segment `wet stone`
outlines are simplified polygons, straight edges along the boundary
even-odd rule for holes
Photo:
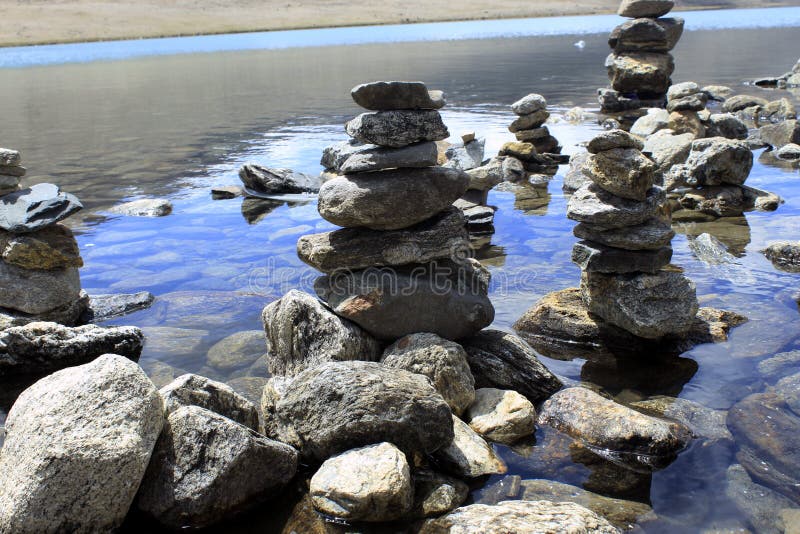
[[[85,322],[102,322],[109,319],[129,314],[150,307],[155,300],[155,296],[151,293],[146,291],[133,294],[108,294],[92,295],[90,299],[89,306],[82,317]]]
[[[800,272],[800,242],[788,241],[779,241],[770,244],[763,252],[767,259],[771,261],[775,267],[781,270],[789,272]]]
[[[173,209],[172,203],[166,199],[142,199],[133,201],[114,206],[108,210],[109,213],[133,217],[162,217],[171,214]]]
[[[77,242],[71,230],[64,225],[56,224],[35,232],[21,235],[17,235],[0,230],[0,256],[4,262],[24,269],[53,270],[64,269],[83,266]]]
[[[246,164],[239,170],[239,177],[246,188],[258,193],[272,195],[291,194],[314,193],[318,192],[322,181],[317,177],[282,168],[270,168],[254,164]]]
[[[445,104],[444,94],[440,91],[429,91],[423,82],[409,81],[379,81],[357,85],[351,91],[351,96],[358,105],[366,109],[378,111],[389,110],[414,110],[419,109],[432,110],[442,108]]]
[[[627,273],[640,272],[655,273],[668,264],[672,257],[672,249],[668,247],[663,247],[655,250],[633,251],[615,248],[597,244],[587,241],[582,241],[574,245],[572,252],[572,261],[578,265],[583,271],[607,273]]]
[[[369,143],[386,147],[399,148],[420,142],[444,140],[450,135],[438,111],[382,111],[362,114],[346,123],[346,132],[352,137],[364,143]]]
[[[459,479],[428,470],[417,470],[412,473],[414,488],[414,503],[410,516],[416,518],[422,518],[441,515],[456,508],[465,502],[469,493],[469,486]]]
[[[514,391],[491,388],[482,388],[475,391],[475,401],[468,409],[465,416],[465,420],[473,430],[488,440],[503,443],[513,443],[534,433],[535,428],[536,414],[533,404],[520,394]]]
[[[474,478],[486,475],[497,474],[504,474],[507,470],[507,466],[488,443],[465,423],[457,417],[453,416],[454,437],[451,443],[435,452],[434,456],[444,470],[456,476],[466,478]]]

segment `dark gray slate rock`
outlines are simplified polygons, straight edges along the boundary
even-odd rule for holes
[[[683,32],[684,23],[683,19],[677,18],[654,19],[648,18],[638,18],[626,22],[618,26],[611,32],[608,42],[610,47],[617,53],[630,52],[667,52],[673,49]]]
[[[364,143],[369,143],[386,147],[399,148],[416,143],[428,141],[437,141],[445,139],[450,136],[448,130],[437,111],[401,111],[384,111],[362,114],[349,121],[345,126],[347,134]]]
[[[239,177],[246,188],[259,193],[272,195],[314,193],[318,192],[321,185],[320,178],[297,172],[290,169],[270,168],[254,164],[246,164],[239,170]]]
[[[34,322],[23,326],[13,327],[0,331],[0,376],[45,373],[88,362],[104,354],[111,353],[118,354],[135,361],[139,358],[143,345],[143,333],[137,328],[128,326],[104,328],[93,325],[88,325],[71,328],[56,323]]]
[[[57,185],[50,184],[39,184],[4,196],[0,199],[0,228],[15,233],[27,233],[53,225],[80,210],[83,206],[75,196],[68,193],[61,192]]]
[[[396,230],[408,227],[426,220],[446,209],[468,189],[469,177],[463,171],[438,167],[422,169],[401,169],[342,176],[330,180],[323,185],[320,191],[318,209],[323,218],[337,225],[347,227],[364,227],[376,230]]]
[[[672,248],[664,247],[656,250],[632,251],[597,244],[587,241],[582,241],[574,245],[572,251],[572,260],[584,271],[607,273],[625,273],[640,272],[655,273],[668,264],[672,257]]]
[[[656,250],[670,245],[671,240],[675,234],[668,222],[655,218],[638,225],[607,230],[601,227],[585,223],[580,223],[573,228],[573,232],[576,237],[611,247],[636,251],[641,250]]]
[[[269,439],[227,418],[196,406],[184,406],[169,415],[156,445],[148,468],[138,493],[137,507],[160,523],[173,529],[206,527],[253,506],[276,494],[294,477],[297,467],[298,454],[292,447]]]
[[[451,410],[445,401],[435,390],[427,377],[401,370],[388,368],[379,363],[352,361],[326,363],[298,374],[282,388],[270,394],[267,386],[262,404],[267,435],[297,447],[308,461],[320,462],[334,455],[354,448],[386,441],[395,445],[407,455],[418,453],[429,454],[449,444],[454,437]]]
[[[431,110],[442,108],[445,104],[444,94],[440,91],[429,91],[423,82],[409,81],[378,81],[358,85],[351,90],[351,96],[358,105],[366,109],[375,111],[420,109]]]
[[[476,388],[492,388],[514,390],[528,398],[532,403],[537,403],[547,398],[562,387],[562,382],[541,363],[529,345],[515,335],[495,330],[486,330],[461,342],[467,353],[468,362],[475,378]]]
[[[660,17],[670,12],[674,6],[673,0],[623,0],[620,5],[617,12],[619,16],[637,18],[641,17],[654,18]]]
[[[145,291],[133,294],[104,294],[91,296],[89,307],[82,316],[82,320],[86,322],[102,322],[112,318],[123,316],[144,309],[149,308],[155,300],[155,296],[151,293]]]
[[[79,272],[77,268],[47,271],[25,269],[0,261],[0,307],[18,311],[26,314],[39,315],[64,307],[79,300],[81,291]]]
[[[167,416],[184,406],[197,406],[223,416],[255,431],[259,431],[259,417],[256,405],[237,393],[228,385],[194,374],[186,374],[179,377],[160,389],[160,393],[164,401],[165,412]]]
[[[615,129],[602,132],[589,141],[587,147],[587,151],[592,154],[596,154],[613,149],[635,149],[641,151],[644,145],[641,139],[621,129]]]
[[[669,53],[634,52],[636,53],[616,54],[609,55],[606,61],[606,68],[614,90],[624,93],[664,94],[670,86],[670,78],[674,69],[674,59]]]
[[[81,317],[88,305],[89,301],[89,295],[84,291],[80,291],[78,299],[67,303],[62,306],[53,309],[47,312],[39,314],[28,314],[7,308],[0,308],[0,329],[12,326],[23,326],[32,322],[53,322],[69,326],[82,325]]]
[[[348,228],[331,232],[304,235],[298,240],[297,249],[299,258],[318,270],[327,273],[345,269],[357,270],[375,266],[395,266],[413,263],[424,263],[436,259],[451,258],[469,250],[469,240],[464,215],[457,208],[451,208],[421,223],[405,229],[390,231],[379,231],[360,228]]]
[[[621,198],[606,191],[594,183],[590,183],[577,190],[569,200],[567,215],[572,220],[598,225],[608,229],[637,225],[649,220],[656,216],[660,207],[664,204],[666,197],[663,189],[656,187],[651,188],[647,193],[646,201],[642,202]]]
[[[438,150],[434,142],[426,142],[395,149],[368,144],[362,144],[354,140],[327,147],[324,152],[322,162],[327,170],[342,174],[377,171],[394,168],[417,168],[433,166],[437,164]]]

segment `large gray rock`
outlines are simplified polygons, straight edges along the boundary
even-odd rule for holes
[[[648,192],[653,185],[656,165],[636,148],[612,148],[589,156],[583,168],[583,172],[598,186],[607,192],[622,198],[641,202],[646,200]],[[592,152],[592,146],[590,142],[589,151]]]
[[[454,415],[453,420],[454,437],[451,443],[435,452],[434,456],[443,469],[458,477],[467,478],[474,478],[486,475],[503,474],[507,471],[507,466],[487,442],[464,422]]]
[[[623,0],[618,9],[617,14],[624,17],[639,18],[643,17],[652,18],[660,17],[670,12],[674,6],[674,1],[670,0]]]
[[[43,183],[4,196],[0,202],[0,228],[15,233],[25,233],[35,231],[52,225],[68,217],[83,208],[79,200],[72,194],[61,192],[57,185]]]
[[[160,523],[173,529],[206,527],[231,516],[260,502],[279,491],[293,478],[297,468],[298,454],[289,446],[269,439],[229,419],[197,406],[185,406],[169,414],[138,493],[137,505],[140,510]]]
[[[297,249],[299,258],[318,270],[327,273],[348,269],[355,270],[376,266],[396,266],[414,263],[425,263],[437,259],[454,258],[470,249],[469,236],[466,227],[466,220],[461,211],[455,208],[450,208],[427,220],[405,229],[390,231],[380,231],[361,228],[347,228],[331,232],[304,235],[298,240]]]
[[[21,181],[19,177],[11,176],[0,174],[0,197],[8,194],[13,193],[19,190],[20,182]]]
[[[681,171],[681,181],[693,186],[712,186],[728,184],[735,185],[742,185],[748,177],[753,164],[753,154],[745,142],[721,137],[710,138],[697,140],[692,143],[692,148],[685,164],[685,172]]]
[[[596,154],[614,149],[631,149],[642,150],[643,146],[643,142],[637,137],[621,129],[614,129],[599,133],[594,138],[590,140],[587,146],[587,151],[592,154]]]
[[[411,81],[378,81],[358,85],[351,90],[351,96],[358,105],[366,109],[379,111],[386,110],[430,109],[439,109],[445,105],[444,94],[440,91],[429,91],[423,82]]]
[[[0,376],[8,375],[45,373],[88,362],[104,354],[115,353],[135,361],[139,358],[143,345],[143,333],[136,327],[111,327],[105,328],[93,325],[86,325],[73,328],[50,322],[33,322],[26,325],[13,327],[0,331]]]
[[[612,247],[636,251],[641,250],[657,250],[670,245],[671,240],[675,234],[669,223],[656,217],[638,225],[611,229],[607,229],[586,223],[580,223],[573,228],[573,232],[576,237]]]
[[[690,133],[675,135],[669,130],[659,130],[658,132],[648,137],[644,144],[643,152],[656,164],[657,170],[657,174],[662,176],[670,170],[674,164],[675,165],[684,163],[690,154],[694,136]]]
[[[766,106],[768,102],[766,99],[749,95],[735,95],[725,99],[721,107],[721,110],[726,113],[734,113],[746,110],[749,108],[758,108]]]
[[[343,174],[375,171],[396,168],[416,168],[433,166],[437,164],[438,156],[438,150],[435,143],[429,142],[415,144],[400,148],[387,148],[369,144],[362,144],[354,140],[350,140],[327,147],[323,153],[322,163],[329,171]]]
[[[413,489],[410,468],[404,453],[390,443],[385,442],[348,451],[326,460],[310,480],[310,494],[315,509],[326,515],[346,520],[376,522],[390,521],[402,518],[410,511],[414,501]]]
[[[179,377],[160,389],[160,393],[164,401],[165,411],[167,416],[184,406],[197,406],[228,418],[255,431],[259,431],[259,417],[257,408],[253,403],[237,393],[228,385],[194,374],[186,374]]]
[[[304,371],[285,383],[266,387],[262,401],[266,434],[285,443],[296,446],[307,460],[320,462],[334,455],[354,448],[386,441],[392,443],[408,454],[418,453],[429,454],[449,444],[453,438],[452,414],[448,405],[435,390],[427,377],[401,370],[388,368],[378,363],[352,361],[327,363]]]
[[[767,259],[771,261],[775,267],[781,270],[789,272],[800,272],[800,242],[796,241],[778,241],[770,244],[763,252]]]
[[[539,416],[539,424],[545,424],[569,435],[591,446],[615,452],[658,457],[671,457],[681,450],[692,437],[690,430],[677,422],[649,416],[608,399],[587,388],[573,387],[559,391],[543,404]]]
[[[570,156],[569,168],[563,179],[563,188],[565,192],[573,192],[591,181],[583,172],[583,167],[590,155],[588,152],[576,152]]]
[[[578,265],[584,271],[606,273],[619,273],[617,274],[640,272],[655,273],[668,264],[672,257],[672,250],[669,246],[654,250],[632,251],[598,244],[587,241],[581,241],[574,245],[572,251],[572,261]]]
[[[789,143],[800,144],[800,122],[793,119],[771,124],[767,124],[759,128],[760,137],[766,143],[770,145],[774,148],[779,148]]]
[[[547,501],[505,501],[493,506],[489,505],[475,504],[459,508],[439,518],[426,521],[419,532],[421,534],[472,534],[476,533],[487,534],[540,534],[546,532],[563,533],[619,534],[618,530],[597,514],[579,505],[572,503],[555,503]]]
[[[738,464],[733,464],[727,469],[726,476],[725,494],[758,532],[768,534],[779,534],[792,531],[786,528],[792,525],[785,524],[779,512],[784,509],[798,509],[796,503],[764,486],[754,483],[744,468]]]
[[[155,300],[155,296],[151,293],[146,291],[133,294],[104,294],[92,295],[87,309],[82,318],[86,322],[101,322],[112,318],[121,316],[150,307]]]
[[[475,398],[474,380],[467,362],[467,356],[463,348],[459,345],[433,334],[420,333],[405,336],[386,349],[381,360],[385,366],[423,375],[428,377],[436,390],[440,393],[456,415],[461,415],[473,402]]]
[[[546,109],[547,105],[546,99],[540,94],[532,93],[511,104],[511,108],[514,113],[520,116],[527,115]]]
[[[32,322],[54,322],[68,326],[72,326],[84,324],[82,317],[89,303],[89,295],[84,291],[80,291],[78,299],[67,303],[44,313],[38,314],[28,314],[7,308],[0,308],[0,328],[12,326],[23,326]]]
[[[120,356],[106,354],[89,364],[59,371],[37,382],[21,394],[6,418],[6,441],[0,452],[0,532],[20,534],[50,532],[104,532],[118,530],[127,514],[146,469],[164,421],[162,401],[154,385],[136,364]]]
[[[383,111],[362,114],[349,121],[345,126],[347,134],[362,142],[387,147],[398,148],[420,142],[443,140],[450,136],[448,130],[444,124],[438,111]]]
[[[673,49],[683,32],[684,23],[683,19],[677,18],[656,19],[648,18],[637,18],[616,26],[609,36],[608,44],[616,53],[635,52],[667,52]]]
[[[47,271],[26,269],[0,261],[0,307],[35,315],[47,313],[57,308],[63,307],[80,299],[81,288],[78,268],[71,268]]]
[[[669,112],[661,108],[649,108],[647,113],[636,120],[631,127],[630,133],[639,137],[646,138],[659,130],[668,128],[669,120]]]
[[[124,203],[111,207],[108,211],[108,213],[133,217],[162,217],[171,214],[173,209],[172,203],[166,199],[160,199],[141,199]]]
[[[474,259],[463,262],[444,261],[421,265],[413,265],[392,269],[369,269],[360,271],[339,273],[319,278],[315,284],[316,293],[340,316],[354,322],[379,339],[394,340],[411,333],[430,332],[452,341],[472,335],[490,324],[494,318],[494,309],[488,297],[489,272]]]
[[[506,173],[504,169],[506,160],[510,158],[502,157],[494,157],[486,164],[466,171],[470,178],[469,190],[487,191],[491,189],[502,182],[506,180]]]
[[[664,94],[670,86],[670,77],[674,69],[674,60],[670,53],[633,52],[631,53],[609,55],[606,61],[606,68],[614,90],[624,93]]]
[[[485,147],[485,139],[474,139],[466,144],[452,145],[446,149],[445,154],[447,161],[443,166],[450,168],[454,168],[466,171],[481,166],[484,159]]]
[[[517,391],[534,403],[544,400],[562,387],[561,381],[546,368],[538,359],[534,351],[520,338],[512,334],[494,330],[486,330],[461,342],[468,355],[468,362],[475,378],[477,387],[482,388],[487,387]]]
[[[697,300],[695,284],[680,273],[663,271],[653,274],[639,274],[611,275],[599,273],[583,273],[581,285],[582,297],[589,311],[610,323],[643,338],[656,339],[671,335],[680,336],[686,334],[691,327],[699,308]]]
[[[718,217],[738,216],[754,205],[747,201],[743,186],[727,185],[725,186],[710,186],[699,189],[691,189],[681,195],[678,199],[679,206],[684,209]],[[689,168],[679,164],[674,168],[667,179],[671,179],[677,175],[684,177],[690,173],[684,171]]]
[[[666,199],[664,190],[658,187],[653,187],[648,191],[644,202],[621,198],[605,190],[593,182],[583,186],[573,194],[568,203],[567,217],[573,220],[600,226],[605,229],[620,228],[642,224],[656,216]]]
[[[727,412],[723,410],[715,410],[690,400],[665,396],[657,396],[644,400],[631,403],[632,407],[657,416],[675,420],[686,426],[698,437],[713,440],[733,440],[732,436],[726,426],[726,420]]]
[[[511,444],[525,437],[532,436],[535,430],[536,412],[532,403],[522,395],[514,391],[491,388],[482,388],[475,391],[475,401],[468,409],[465,415],[465,420],[474,431],[489,440],[502,443]]]
[[[239,171],[239,176],[245,187],[255,192],[270,195],[314,193],[319,191],[321,184],[321,178],[283,168],[269,168],[254,164],[244,164]]]
[[[706,135],[710,137],[722,137],[730,139],[744,140],[748,138],[749,131],[747,126],[744,122],[734,115],[730,113],[712,114],[706,126]]]
[[[364,227],[376,230],[395,230],[405,228],[424,221],[445,210],[468,189],[469,177],[463,171],[440,167],[431,167],[417,170],[399,169],[340,176],[326,182],[320,190],[318,208],[323,218],[339,226],[350,227]]]
[[[266,335],[268,368],[272,375],[294,375],[306,369],[329,361],[352,360],[366,360],[377,361],[381,354],[380,344],[357,325],[334,314],[318,300],[310,295],[296,290],[292,290],[281,298],[265,307],[262,314],[262,318]]]

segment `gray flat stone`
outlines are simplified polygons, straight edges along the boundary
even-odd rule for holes
[[[449,137],[449,132],[437,111],[414,111],[397,110],[361,114],[347,123],[345,127],[347,134],[364,143],[369,143],[387,147],[398,148],[421,142],[442,140]]]
[[[646,201],[642,202],[621,198],[606,191],[594,183],[591,183],[583,186],[573,194],[569,201],[567,215],[572,220],[601,226],[606,229],[626,227],[640,224],[651,219],[656,216],[660,207],[664,204],[666,197],[662,188],[654,187],[647,192]]]
[[[0,200],[0,228],[14,233],[26,233],[41,229],[54,224],[68,217],[83,208],[79,200],[72,194],[61,192],[57,185],[49,184],[38,184],[31,187],[3,196]]]
[[[665,247],[653,250],[637,251],[626,250],[597,244],[587,241],[583,241],[574,245],[572,252],[572,260],[584,271],[608,273],[627,273],[640,272],[655,273],[668,264],[672,257],[672,248]]]
[[[444,94],[439,90],[429,91],[423,82],[413,81],[378,81],[358,85],[351,90],[351,96],[358,105],[366,109],[378,111],[393,110],[414,110],[418,109],[433,110],[441,108],[445,105]]]

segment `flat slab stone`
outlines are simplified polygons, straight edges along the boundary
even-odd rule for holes
[[[608,44],[616,53],[641,51],[660,52],[668,52],[676,46],[683,32],[684,26],[684,20],[680,18],[637,18],[617,26],[610,34]]]
[[[643,150],[644,144],[641,139],[621,129],[614,129],[602,132],[589,141],[587,147],[587,151],[592,154],[596,154],[614,149],[635,149],[639,151]]]
[[[435,142],[425,142],[394,149],[368,144],[362,144],[354,140],[343,142],[326,148],[323,157],[322,162],[328,171],[344,174],[376,171],[397,168],[413,168],[428,167],[436,165],[438,160],[438,150]]]
[[[134,217],[161,217],[171,214],[173,207],[171,202],[166,199],[141,199],[114,206],[108,210],[110,213]]]
[[[259,193],[276,195],[285,194],[291,194],[314,193],[318,192],[321,185],[321,178],[283,168],[271,168],[253,164],[246,164],[239,170],[239,177],[246,188]]]
[[[146,291],[133,294],[100,294],[91,296],[89,306],[82,318],[86,322],[101,322],[112,318],[121,316],[150,307],[155,300],[155,296],[151,293]]]
[[[573,228],[573,232],[576,237],[611,247],[635,251],[640,250],[655,250],[669,246],[675,234],[668,222],[654,218],[638,225],[612,229],[606,229],[587,223],[580,223]]]
[[[56,270],[74,267],[81,268],[83,264],[78,245],[72,231],[64,225],[56,224],[35,232],[19,235],[0,230],[0,256],[5,263],[29,270]]]
[[[642,17],[655,18],[660,17],[670,12],[674,6],[674,0],[623,0],[617,12],[619,16],[637,18]]]
[[[665,191],[658,187],[653,187],[648,191],[644,202],[621,198],[606,191],[596,184],[590,183],[577,190],[569,200],[567,214],[568,218],[580,222],[601,226],[605,229],[626,227],[641,224],[655,217],[666,199]]]
[[[25,269],[0,261],[0,308],[7,308],[34,315],[42,314],[67,305],[80,299],[80,276],[77,268],[72,268],[49,271]]]
[[[38,184],[31,187],[3,196],[0,200],[0,228],[15,233],[27,233],[50,226],[68,217],[84,207],[75,196],[68,193],[61,192],[57,185],[49,184]]]
[[[358,85],[351,90],[351,95],[356,104],[366,109],[378,111],[393,110],[433,110],[442,108],[445,104],[444,94],[439,90],[429,91],[423,82],[415,81],[377,81]]]
[[[672,257],[672,247],[663,247],[655,250],[633,251],[600,245],[589,241],[582,241],[573,245],[572,260],[584,271],[607,273],[627,273],[640,272],[655,273],[668,264]]]
[[[445,140],[449,136],[449,132],[437,110],[418,111],[396,110],[360,114],[345,125],[347,134],[364,143],[368,143],[387,147],[398,148],[421,142]]]

